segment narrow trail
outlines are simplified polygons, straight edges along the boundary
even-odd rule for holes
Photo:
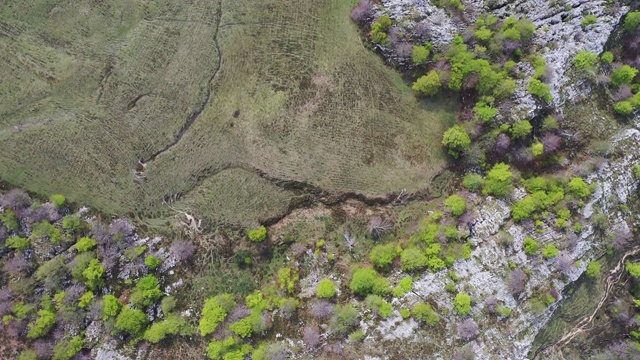
[[[148,158],[140,160],[140,164],[144,168],[147,164],[168,151],[173,147],[177,145],[184,135],[199,117],[211,98],[212,92],[211,87],[219,72],[222,66],[223,58],[219,43],[219,38],[220,24],[222,20],[222,0],[219,0],[219,4],[217,14],[218,21],[216,23],[216,28],[214,34],[214,44],[218,57],[217,64],[210,78],[208,79],[205,98],[196,111],[195,111],[189,116],[176,135],[173,141],[172,141],[159,150],[152,154]]]
[[[614,285],[616,285],[621,279],[624,273],[624,264],[627,258],[631,256],[634,256],[640,253],[640,246],[639,244],[625,253],[621,258],[616,265],[616,267],[611,270],[605,282],[605,288],[601,297],[596,307],[590,316],[586,316],[579,320],[570,331],[566,333],[563,337],[554,343],[538,349],[534,355],[534,359],[539,359],[539,356],[547,352],[556,347],[562,348],[571,342],[577,335],[590,329],[590,326],[597,314],[604,305]]]

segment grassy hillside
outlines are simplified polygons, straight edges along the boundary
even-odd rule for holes
[[[361,44],[356,27],[349,21],[350,2],[334,0],[315,2],[302,0],[218,1],[86,1],[62,2],[31,0],[5,6],[0,11],[1,78],[0,99],[0,178],[40,193],[63,193],[70,199],[90,204],[110,213],[134,212],[147,217],[163,216],[162,199],[176,193],[183,199],[174,206],[191,208],[209,220],[248,223],[262,219],[266,213],[284,209],[295,195],[261,179],[259,173],[271,178],[308,183],[330,191],[354,191],[373,195],[424,188],[445,163],[439,144],[442,132],[453,119],[453,102],[439,100],[429,103],[417,102],[401,78]],[[140,158],[147,162],[145,171],[135,174]]]

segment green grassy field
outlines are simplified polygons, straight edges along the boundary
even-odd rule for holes
[[[361,43],[356,26],[349,21],[350,1],[263,0],[205,1],[73,1],[31,0],[3,6],[0,10],[0,134],[0,178],[41,194],[62,193],[72,200],[89,204],[109,213],[137,213],[143,218],[167,215],[161,201],[171,194],[182,194],[175,207],[189,208],[209,220],[249,224],[285,208],[297,195],[272,184],[252,172],[237,169],[257,169],[272,178],[307,183],[329,191],[352,191],[373,195],[424,188],[446,163],[439,144],[442,132],[452,121],[456,102],[439,99],[429,102],[417,101],[399,75]],[[138,161],[159,154],[146,164],[143,180],[135,180]],[[189,118],[194,121],[173,146],[174,139]]]

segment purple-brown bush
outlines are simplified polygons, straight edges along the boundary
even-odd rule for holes
[[[170,250],[172,254],[173,254],[177,261],[183,261],[187,260],[192,257],[194,253],[196,248],[194,244],[188,241],[182,240],[177,240],[172,243]]]
[[[518,268],[511,271],[509,277],[509,289],[512,295],[516,296],[524,291],[527,277],[524,271]]]
[[[479,327],[473,319],[466,319],[459,324],[457,330],[459,335],[463,340],[468,341],[478,336],[479,332]]]
[[[552,133],[549,132],[544,134],[540,140],[543,145],[544,153],[545,154],[547,155],[552,153],[560,149],[562,140],[562,138]]]
[[[350,15],[352,20],[357,23],[362,24],[366,22],[372,18],[374,8],[374,4],[372,0],[361,0],[351,12]]]
[[[309,325],[311,326],[306,326],[303,330],[303,340],[307,349],[309,350],[317,348],[321,344],[321,340],[320,331],[318,327],[314,325]]]
[[[334,305],[326,300],[318,300],[311,304],[310,309],[311,315],[316,318],[325,319],[331,316],[333,312]]]

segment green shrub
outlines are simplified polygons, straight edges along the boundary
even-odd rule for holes
[[[248,236],[252,242],[261,242],[265,240],[266,239],[267,231],[265,227],[264,226],[260,226],[260,227],[253,229],[248,232]]]
[[[550,86],[541,82],[540,80],[534,78],[529,81],[528,89],[531,94],[548,103],[552,102],[553,99],[550,90]]]
[[[512,182],[513,174],[511,173],[509,165],[502,163],[496,163],[487,174],[487,179],[484,185],[483,192],[485,195],[504,196],[509,195],[513,188]]]
[[[22,251],[26,250],[29,246],[29,241],[27,238],[16,236],[12,236],[7,239],[5,243],[6,247],[20,251]]]
[[[509,40],[520,41],[521,39],[521,34],[515,29],[507,29],[502,33],[504,38]]]
[[[91,291],[87,291],[80,297],[78,305],[81,308],[85,308],[92,302],[94,297],[94,293]]]
[[[163,313],[166,314],[170,313],[176,306],[177,302],[174,296],[167,296],[162,298],[161,303],[161,308]]]
[[[601,270],[601,266],[599,262],[595,261],[591,261],[588,265],[586,269],[586,274],[588,277],[595,278],[600,276]]]
[[[430,50],[427,47],[423,46],[414,46],[412,50],[412,63],[416,65],[422,65],[426,63],[427,63],[430,54]]]
[[[381,269],[387,269],[393,262],[397,255],[395,247],[393,244],[388,244],[384,245],[378,245],[374,247],[370,253],[369,258],[375,267]]]
[[[454,300],[454,307],[456,311],[457,312],[462,315],[464,315],[468,314],[471,310],[471,297],[467,294],[463,292],[459,292],[456,296]]]
[[[477,40],[481,42],[486,42],[492,38],[493,34],[491,30],[484,27],[477,30],[474,33],[474,35]]]
[[[232,331],[237,335],[242,338],[246,338],[252,336],[256,331],[257,333],[262,325],[262,315],[260,311],[252,310],[251,315],[240,320],[230,325],[229,328]]]
[[[640,263],[633,263],[629,261],[628,260],[625,264],[626,269],[628,273],[632,276],[636,278],[639,278],[640,276]]]
[[[52,242],[50,243],[56,244],[60,243],[62,239],[62,235],[59,229],[52,225],[46,220],[37,223],[33,225],[31,235],[31,239],[41,239],[47,237]]]
[[[104,304],[103,309],[105,316],[109,317],[113,317],[117,316],[122,306],[122,305],[118,299],[114,296],[109,294],[104,296],[103,299]]]
[[[442,145],[444,145],[448,150],[449,154],[455,158],[459,157],[460,153],[468,149],[471,144],[471,140],[469,136],[463,128],[455,124],[454,126],[445,131],[443,135]]]
[[[406,272],[410,272],[424,269],[427,265],[428,260],[424,253],[418,248],[414,247],[408,247],[402,251],[401,256],[402,270]]]
[[[609,51],[605,51],[601,56],[600,58],[603,64],[610,64],[614,61],[614,57],[613,53]]]
[[[62,208],[64,205],[66,200],[64,196],[60,194],[53,194],[55,195],[51,195],[50,200],[51,203],[55,206],[59,208]]]
[[[7,229],[14,230],[18,230],[19,228],[19,224],[14,212],[9,209],[5,209],[4,213],[0,214],[0,220],[4,225]]]
[[[199,324],[199,328],[201,336],[204,336],[214,332],[218,326],[226,317],[229,311],[231,311],[236,305],[236,304],[233,298],[230,294],[222,294],[206,300],[202,313],[202,316]]]
[[[95,289],[98,287],[102,286],[104,282],[102,278],[105,270],[101,263],[96,259],[92,259],[86,269],[83,270],[82,274],[86,284],[89,289]]]
[[[38,311],[38,317],[34,322],[29,324],[29,330],[26,336],[30,339],[34,339],[42,337],[46,335],[52,328],[55,324],[56,318],[56,314],[52,311],[45,309]]]
[[[388,16],[384,15],[378,19],[378,21],[373,24],[371,28],[371,36],[373,42],[382,45],[388,45],[388,39],[387,32],[392,24],[391,20]]]
[[[540,244],[532,238],[530,237],[526,237],[523,244],[524,246],[524,250],[527,255],[533,255],[537,253],[540,247]]]
[[[331,321],[330,326],[331,331],[339,335],[344,335],[350,332],[354,328],[358,325],[358,312],[351,304],[347,304],[342,306],[340,305],[335,306],[334,311],[334,315]]]
[[[410,310],[403,308],[401,309],[400,310],[400,314],[403,319],[408,319],[411,315],[411,314]]]
[[[398,286],[394,288],[393,292],[393,296],[398,298],[401,297],[408,292],[412,290],[412,278],[409,276],[404,276],[398,284]]]
[[[422,76],[416,80],[412,86],[413,90],[422,95],[432,96],[438,93],[442,85],[441,80],[437,72],[432,70],[426,75]]]
[[[120,331],[125,332],[133,336],[139,336],[146,327],[149,321],[145,314],[140,310],[131,308],[125,305],[121,310],[116,320],[115,325],[116,329]]]
[[[90,251],[95,247],[97,243],[94,239],[87,237],[83,237],[77,241],[76,244],[76,248],[79,252]]]
[[[83,223],[83,221],[79,216],[75,215],[68,215],[63,218],[63,220],[62,225],[64,230],[76,230],[82,227]]]
[[[83,340],[80,336],[76,336],[69,339],[64,339],[57,342],[53,350],[53,360],[69,360],[73,358],[84,346]]]
[[[186,319],[173,315],[168,315],[163,321],[154,323],[144,332],[143,337],[144,339],[153,343],[157,343],[162,340],[168,335],[177,335],[188,336],[194,333],[193,329]]]
[[[358,329],[350,334],[349,337],[349,341],[352,343],[358,343],[362,342],[365,336],[365,335],[362,329]]]
[[[364,296],[371,293],[373,290],[375,281],[380,276],[375,270],[368,268],[360,268],[353,273],[352,278],[350,285],[352,292],[358,295]]]
[[[614,111],[619,114],[622,115],[630,115],[634,110],[634,108],[631,102],[626,100],[624,100],[618,102],[614,104]]]
[[[514,221],[518,222],[524,220],[529,219],[534,212],[538,209],[538,204],[532,196],[527,196],[514,204],[511,211],[512,216]]]
[[[130,300],[133,304],[139,307],[145,307],[149,306],[153,304],[163,296],[163,294],[159,287],[159,283],[157,278],[153,275],[146,275],[138,280],[136,284],[135,290],[131,293]]]
[[[34,350],[26,349],[24,350],[23,350],[17,358],[17,360],[38,360],[37,354]]]
[[[335,296],[336,294],[336,288],[332,281],[330,280],[325,278],[320,281],[317,287],[316,291],[316,295],[320,298],[331,298]]]
[[[451,211],[453,215],[458,216],[462,215],[466,210],[466,200],[462,197],[458,195],[454,194],[449,197],[445,200],[445,206]]]
[[[372,292],[375,294],[383,296],[388,294],[391,293],[391,289],[389,283],[387,279],[381,276],[378,276],[374,281]]]
[[[597,18],[595,15],[591,14],[585,16],[581,23],[581,26],[584,27],[594,24],[597,22]]]
[[[543,143],[539,142],[535,142],[537,143],[532,144],[531,149],[532,155],[535,157],[539,157],[543,155],[544,153],[544,147]]]
[[[623,65],[611,74],[611,83],[614,87],[618,87],[622,85],[631,83],[637,74],[638,70],[628,65]]]
[[[278,281],[281,288],[286,291],[290,294],[293,294],[295,290],[295,284],[299,279],[299,275],[296,271],[289,268],[283,268],[278,271]]]
[[[550,259],[555,257],[558,255],[559,251],[556,247],[556,246],[552,244],[549,244],[545,246],[542,251],[542,255],[547,259]]]
[[[427,303],[422,302],[415,305],[411,311],[412,316],[418,321],[422,321],[426,323],[431,326],[438,324],[440,320],[440,317],[436,311]]]
[[[475,192],[477,192],[476,193],[481,191],[483,186],[483,179],[481,175],[473,173],[467,173],[463,178],[463,186],[470,191]]]
[[[521,121],[515,122],[511,128],[511,136],[515,139],[523,138],[527,136],[531,133],[532,129],[532,126],[528,120],[523,120]]]
[[[474,114],[484,123],[489,123],[494,120],[498,113],[497,109],[488,105],[488,104],[480,100],[474,107]]]
[[[251,346],[248,344],[241,345],[232,337],[228,337],[227,339],[222,341],[218,340],[214,340],[207,346],[206,351],[207,355],[210,359],[217,360],[240,360],[244,359],[247,354],[251,351]],[[255,353],[254,356],[255,359]]]
[[[628,13],[625,18],[624,24],[627,31],[633,33],[637,28],[640,23],[640,11],[634,11]]]
[[[144,261],[146,266],[150,269],[153,270],[160,266],[162,262],[160,259],[152,255],[150,255],[146,257]]]
[[[589,196],[591,192],[589,188],[582,178],[578,177],[573,177],[575,178],[571,179],[567,185],[569,192],[573,195],[581,198],[585,198]]]

